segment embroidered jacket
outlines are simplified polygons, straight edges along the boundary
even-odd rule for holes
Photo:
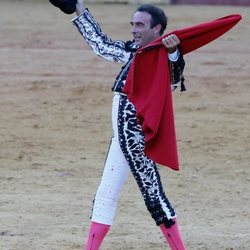
[[[87,8],[81,15],[77,17],[72,20],[73,23],[84,38],[90,47],[95,53],[97,55],[107,60],[124,64],[121,69],[121,70],[116,79],[112,90],[116,92],[123,92],[123,90],[126,80],[130,65],[136,51],[139,47],[132,41],[125,42],[120,40],[113,40],[108,37],[101,29],[100,25],[98,24],[90,13]],[[172,90],[176,89],[181,84],[181,91],[185,90],[183,73],[185,64],[184,60],[182,55],[180,54],[177,61],[170,61],[171,84]]]

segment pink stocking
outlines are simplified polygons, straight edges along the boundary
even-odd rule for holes
[[[168,242],[170,247],[171,247],[171,250],[185,250],[185,246],[183,241],[182,240],[181,236],[176,219],[173,219],[175,223],[175,224],[168,228],[163,224],[160,225],[160,228],[163,234]]]
[[[85,250],[98,250],[104,238],[109,230],[110,226],[111,225],[99,224],[101,223],[92,222],[90,226],[90,228],[87,242]]]

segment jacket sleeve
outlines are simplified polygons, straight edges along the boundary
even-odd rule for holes
[[[183,74],[185,65],[185,62],[182,54],[179,54],[177,61],[170,61],[170,65],[171,83],[172,92],[173,91],[178,87],[180,86],[180,90],[183,91],[187,90],[186,89],[184,83],[185,78],[184,78]]]
[[[83,13],[72,20],[72,22],[86,41],[92,50],[99,56],[107,60],[121,63],[125,63],[129,60],[130,52],[127,51],[125,47],[125,42],[119,40],[115,41],[112,40],[104,33],[102,31],[99,24],[95,20],[88,10],[87,8]]]

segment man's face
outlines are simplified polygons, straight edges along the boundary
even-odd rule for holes
[[[131,25],[131,32],[135,41],[135,44],[141,47],[146,45],[154,40],[160,36],[159,32],[161,27],[159,24],[152,28],[151,27],[151,18],[152,18],[150,14],[146,12],[142,12],[139,11],[135,12],[131,19],[130,23]]]

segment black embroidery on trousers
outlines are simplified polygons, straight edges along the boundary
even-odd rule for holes
[[[137,122],[136,111],[132,103],[130,103],[126,96],[120,96],[119,110],[118,115],[118,128],[119,142],[123,153],[128,163],[132,173],[135,179],[144,199],[146,206],[152,217],[155,221],[157,225],[164,223],[166,226],[174,224],[172,218],[175,217],[175,212],[164,192],[157,167],[154,161],[153,161],[145,155],[144,150],[145,144],[144,139],[144,135],[142,131],[141,127]],[[166,209],[171,217],[171,219],[167,217]]]

